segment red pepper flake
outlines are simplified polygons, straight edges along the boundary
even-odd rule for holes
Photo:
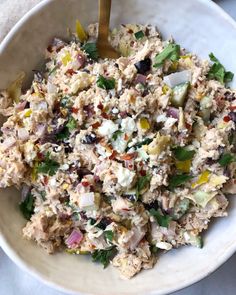
[[[192,127],[193,126],[187,123],[185,123],[185,125],[187,129],[191,129]]]
[[[43,160],[44,159],[44,155],[40,152],[37,153],[37,157],[39,160]]]
[[[50,45],[47,47],[47,51],[51,53],[53,52],[53,48],[52,45]]]
[[[68,74],[72,76],[73,75],[76,73],[73,69],[68,69],[66,72],[66,74]]]
[[[129,140],[129,136],[126,134],[125,134],[124,138],[127,142]]]
[[[118,153],[117,152],[113,150],[111,156],[109,156],[109,159],[112,160],[116,157]]]
[[[101,123],[97,122],[96,122],[92,124],[92,126],[95,130],[96,129],[101,126]]]
[[[81,182],[82,186],[87,187],[91,184],[90,183],[86,181],[83,181]]]
[[[103,110],[104,107],[103,107],[102,103],[99,103],[97,107],[98,109]]]
[[[223,118],[224,122],[228,122],[232,119],[228,116],[226,116]]]
[[[79,109],[77,108],[72,107],[71,111],[73,112],[71,113],[77,114]]]
[[[228,108],[232,111],[236,110],[236,106],[231,106]]]
[[[133,169],[133,164],[129,164],[128,167],[129,169]]]
[[[142,167],[143,166],[143,162],[139,162],[139,166]]]
[[[102,113],[101,116],[106,119],[109,119],[109,115],[105,113]]]
[[[133,153],[125,154],[120,156],[120,159],[123,160],[127,161],[131,160],[137,156],[137,152],[135,152]]]
[[[146,176],[146,171],[142,170],[139,171],[141,172],[139,172],[141,176]]]
[[[46,176],[44,176],[43,181],[44,185],[47,185],[48,183],[48,177]]]
[[[68,92],[68,88],[67,88],[63,91]]]

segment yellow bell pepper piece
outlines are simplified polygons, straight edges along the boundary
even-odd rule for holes
[[[178,61],[173,61],[170,67],[170,70],[175,72],[176,71],[177,71],[179,63]]]
[[[63,65],[66,66],[71,60],[72,62],[71,54],[68,52],[63,56],[62,61]]]
[[[165,96],[167,93],[170,89],[168,85],[164,85],[162,88],[162,92]]]
[[[79,21],[80,20],[76,20],[76,33],[81,42],[83,42],[87,40],[88,38],[88,37],[84,29]]]
[[[147,119],[145,118],[141,118],[139,121],[139,122],[141,129],[147,130],[150,129],[150,125]]]
[[[205,171],[199,176],[197,181],[191,185],[192,187],[193,188],[194,188],[200,185],[208,182],[209,178],[211,173],[210,172],[206,170],[207,171]]]
[[[181,161],[177,161],[176,159],[176,168],[181,171],[187,173],[191,172],[190,171],[191,165],[191,160]]]
[[[26,117],[30,117],[31,113],[32,115],[32,111],[33,110],[29,109],[25,112],[24,117],[28,118]]]

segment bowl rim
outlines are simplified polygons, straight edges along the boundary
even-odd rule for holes
[[[21,269],[39,281],[47,286],[67,294],[88,295],[97,295],[94,293],[83,293],[71,290],[59,284],[52,281],[46,277],[43,273],[36,269],[28,263],[24,261],[13,247],[9,244],[7,240],[2,233],[0,228],[0,246],[8,257]],[[181,290],[190,286],[198,282],[207,277],[214,272],[228,260],[236,251],[236,240],[221,257],[206,272],[202,272],[191,280],[182,282],[182,283],[174,288],[166,288],[166,290],[161,293],[158,293],[158,295],[162,295],[167,294]],[[0,54],[6,49],[8,45],[17,33],[20,28],[31,18],[50,3],[57,0],[43,0],[37,4],[26,13],[11,29],[1,42],[0,45]],[[224,10],[212,0],[197,0],[207,6],[214,11],[222,16],[226,22],[228,22],[236,31],[236,21]],[[148,294],[153,295],[157,294],[155,289]]]

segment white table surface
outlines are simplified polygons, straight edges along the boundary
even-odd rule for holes
[[[63,293],[52,289],[39,282],[18,268],[4,253],[0,247],[0,295],[66,295]],[[172,295],[232,295],[236,294],[236,282],[235,278],[236,270],[236,253],[219,269],[213,274],[196,284],[178,292],[172,293]],[[218,0],[214,1],[221,6],[231,15],[236,19],[236,0]],[[12,0],[8,0],[8,4]]]

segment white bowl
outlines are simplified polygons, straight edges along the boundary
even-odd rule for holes
[[[204,248],[200,250],[192,247],[184,247],[161,256],[155,268],[148,271],[144,271],[129,281],[120,280],[117,270],[111,267],[103,270],[101,266],[93,263],[87,257],[67,255],[63,253],[49,256],[32,242],[22,240],[21,230],[25,222],[18,209],[19,193],[14,189],[0,190],[0,244],[4,250],[14,262],[27,271],[49,285],[65,291],[83,294],[104,295],[150,295],[165,294],[187,286],[203,278],[212,272],[230,257],[236,251],[236,200],[232,197],[230,201],[229,217],[217,220],[210,228],[204,236]],[[236,72],[235,54],[236,48],[236,26],[232,19],[212,2],[207,0],[164,0],[149,0],[145,2],[141,0],[115,0],[113,4],[112,26],[124,23],[150,23],[158,26],[165,37],[173,35],[178,43],[205,58],[211,50],[229,70]],[[12,30],[0,47],[0,88],[6,87],[8,83],[14,79],[19,71],[25,71],[30,77],[32,69],[36,69],[38,64],[43,60],[44,50],[50,40],[53,36],[66,37],[67,27],[74,28],[75,21],[78,17],[84,25],[97,20],[97,0],[48,0],[43,2],[28,13]]]

